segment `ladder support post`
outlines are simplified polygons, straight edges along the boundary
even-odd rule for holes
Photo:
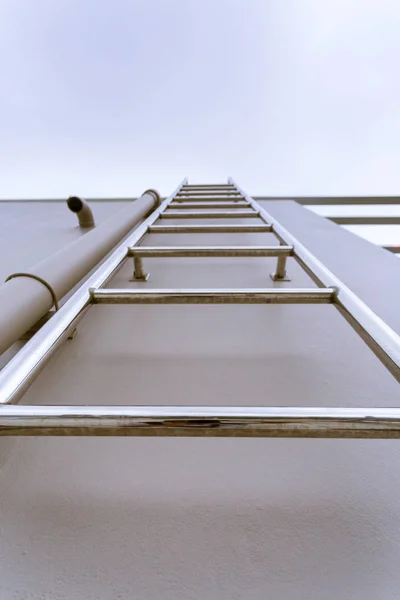
[[[134,256],[133,260],[134,264],[134,267],[133,276],[131,281],[140,281],[145,282],[149,279],[150,275],[149,273],[145,273],[143,270],[143,262],[142,258],[138,256]]]
[[[270,276],[273,281],[290,281],[290,279],[287,275],[286,268],[286,261],[287,257],[283,255],[284,256],[279,256],[277,260],[277,265],[275,273],[271,273]]]

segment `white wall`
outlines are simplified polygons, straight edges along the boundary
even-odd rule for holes
[[[2,533],[0,551],[0,597],[6,599],[186,599],[216,598],[336,600],[340,598],[363,600],[398,598],[400,549],[399,469],[400,443],[394,440],[198,439],[107,438],[19,438],[1,440],[0,503]],[[24,403],[51,404],[174,404],[354,406],[396,406],[399,402],[398,385],[332,306],[154,306],[96,306],[79,325],[77,336],[61,348],[24,398]],[[400,265],[395,257],[290,202],[268,202],[266,206],[399,332],[400,317],[397,305]],[[313,285],[296,264],[289,260],[290,283],[272,283],[267,274],[274,269],[274,259],[149,259],[144,264],[152,273],[148,284],[129,283],[131,264],[126,263],[109,286],[198,287],[273,286],[298,287]],[[272,234],[217,236],[148,236],[143,243],[150,245],[197,243],[274,243]],[[37,236],[39,253],[46,250],[47,236]]]

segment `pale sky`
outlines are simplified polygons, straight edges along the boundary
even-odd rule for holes
[[[134,196],[151,186],[168,195],[186,175],[193,182],[221,182],[230,175],[251,194],[280,195],[400,194],[400,1],[392,0],[0,0],[0,67],[1,77],[0,198],[66,197],[73,193],[87,197]]]

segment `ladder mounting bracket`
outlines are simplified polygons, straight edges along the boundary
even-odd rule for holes
[[[133,277],[128,281],[135,282],[147,282],[149,279],[151,274],[149,273],[144,273],[140,276],[136,276],[134,273]]]
[[[270,277],[273,281],[284,282],[290,282],[291,280],[291,279],[286,273],[284,277],[281,277],[275,273],[271,273],[270,276]]]

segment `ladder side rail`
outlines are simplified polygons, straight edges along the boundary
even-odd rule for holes
[[[336,276],[294,236],[252,198],[248,195],[230,178],[228,181],[233,184],[259,213],[260,218],[265,222],[271,224],[274,232],[283,243],[294,246],[294,257],[317,284],[323,287],[331,287],[336,288],[337,292],[333,303],[336,307],[394,377],[400,382],[400,336],[371,309],[346,285]]]
[[[128,256],[128,248],[135,245],[147,233],[150,226],[158,219],[160,214],[166,209],[176,194],[187,181],[185,178],[180,184],[176,190],[129,236],[118,245],[107,260],[99,266],[96,270],[79,288],[52,317],[0,371],[0,405],[18,402],[26,390],[43,368],[62,342],[66,340],[73,325],[91,307],[91,288],[101,288],[117,271]]]

